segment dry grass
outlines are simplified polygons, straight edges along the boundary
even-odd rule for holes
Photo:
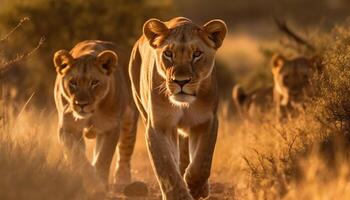
[[[230,143],[231,150],[222,150],[222,152],[230,152],[231,157],[225,158],[228,163],[221,163],[221,166],[227,166],[235,171],[225,170],[231,174],[224,177],[234,177],[233,182],[240,195],[237,199],[348,199],[350,193],[349,183],[349,134],[350,106],[349,102],[350,74],[349,64],[350,60],[350,51],[349,44],[350,34],[349,24],[335,27],[331,33],[320,36],[315,40],[322,58],[324,67],[323,72],[315,76],[312,84],[317,94],[306,102],[306,109],[302,109],[297,117],[293,118],[282,124],[274,120],[272,115],[267,113],[263,123],[254,123],[248,122],[244,123],[236,122],[236,126],[233,122],[223,123],[233,126],[220,131],[233,132]],[[219,139],[219,146],[224,146]],[[243,158],[243,163],[237,160]],[[242,180],[236,177],[243,177]]]
[[[350,120],[350,102],[348,98],[350,94],[350,71],[349,67],[350,59],[350,30],[345,25],[335,28],[333,32],[319,37],[318,45],[323,59],[324,69],[323,74],[317,76],[313,82],[317,95],[306,102],[307,108],[301,110],[299,115],[282,124],[275,120],[271,114],[267,113],[265,119],[260,123],[245,122],[236,118],[227,117],[228,107],[224,101],[219,113],[220,117],[219,136],[213,162],[213,169],[211,179],[214,195],[219,199],[350,199],[349,141],[348,136]],[[63,159],[61,148],[57,141],[56,128],[56,115],[54,110],[37,111],[30,103],[19,115],[11,115],[0,135],[0,199],[4,200],[11,199],[85,199],[89,196],[78,173],[72,171]],[[134,179],[145,181],[151,186],[156,187],[156,181],[150,166],[144,140],[144,128],[140,122],[136,148],[132,162],[133,174]],[[90,156],[93,142],[89,141],[88,156]]]
[[[345,197],[350,194],[348,182],[349,174],[347,165],[339,161],[340,165],[331,171],[324,161],[314,150],[307,154],[306,152],[319,137],[315,134],[305,133],[301,131],[306,126],[310,127],[308,115],[302,115],[303,119],[295,119],[288,123],[288,127],[282,127],[277,122],[275,126],[271,126],[270,123],[259,124],[241,123],[237,121],[228,121],[226,117],[221,116],[218,142],[215,154],[211,179],[213,186],[218,183],[223,184],[223,188],[216,194],[218,198],[237,199],[294,199],[298,198],[307,199],[329,199],[329,197]],[[85,190],[80,176],[69,168],[63,159],[61,148],[57,141],[56,130],[56,116],[48,111],[38,112],[28,108],[10,128],[11,134],[1,134],[0,145],[0,187],[0,199],[86,199],[88,195]],[[140,123],[137,143],[132,163],[132,172],[134,179],[145,181],[151,186],[156,187],[156,181],[149,162],[145,145],[142,124]],[[89,141],[90,147],[88,151],[91,153],[93,142]],[[325,186],[331,193],[324,190]],[[314,124],[316,130],[318,125]]]
[[[18,116],[9,118],[6,129],[11,131],[2,130],[0,134],[0,198],[5,200],[9,199],[26,199],[30,200],[45,199],[59,200],[68,199],[86,199],[87,195],[80,176],[72,170],[63,159],[61,149],[56,139],[55,132],[54,118],[52,114],[45,112],[39,112],[28,109],[28,111],[24,111]]]

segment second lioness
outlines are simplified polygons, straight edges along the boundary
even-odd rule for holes
[[[210,175],[211,165],[217,135],[218,123],[217,115],[218,95],[215,62],[215,52],[221,46],[227,31],[225,23],[220,20],[213,20],[200,27],[188,19],[180,17],[165,22],[155,19],[151,19],[144,24],[143,35],[135,44],[131,56],[129,70],[132,83],[133,95],[146,127],[146,136],[150,157],[162,191],[163,200],[190,200],[208,196],[209,192],[208,179]],[[178,146],[178,133],[182,133],[179,138],[180,156]]]
[[[98,177],[94,179],[96,187],[101,182],[107,183],[111,161],[119,139],[118,150],[118,158],[115,178],[118,183],[126,183],[130,181],[130,160],[134,146],[136,134],[136,128],[138,113],[132,98],[129,78],[127,72],[127,59],[118,52],[119,56],[117,56],[117,49],[114,43],[94,40],[78,43],[71,51],[63,50],[57,51],[54,56],[54,63],[57,73],[55,88],[55,100],[59,117],[59,137],[66,149],[67,156],[74,166],[78,168],[89,177]],[[96,143],[92,165],[88,161],[85,155],[85,146],[83,132],[87,137],[96,138]]]

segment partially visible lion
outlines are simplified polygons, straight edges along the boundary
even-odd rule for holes
[[[274,55],[272,59],[272,71],[274,83],[273,97],[277,115],[281,118],[287,117],[287,115],[294,115],[297,107],[302,105],[305,99],[312,96],[314,91],[310,84],[313,76],[320,72],[322,69],[320,58],[316,56],[309,58],[301,56],[292,59],[288,59],[281,55]]]
[[[254,121],[263,119],[264,115],[272,110],[273,110],[273,87],[261,88],[255,90],[249,93],[245,92],[242,87],[242,86],[238,84],[236,85],[235,85],[232,91],[232,96],[233,102],[237,112],[240,116],[242,119],[246,119]]]
[[[71,51],[64,50],[60,50],[56,52],[53,59],[57,74],[54,93],[56,106],[58,111],[58,116],[59,138],[65,147],[67,156],[73,166],[79,169],[83,173],[92,178],[96,183],[96,188],[107,186],[110,165],[118,143],[118,156],[116,172],[114,179],[116,183],[126,183],[130,182],[130,161],[135,142],[138,114],[136,107],[132,99],[131,88],[127,70],[127,62],[126,57],[119,53],[114,43],[95,40],[79,42]],[[91,165],[85,155],[85,149],[84,134],[90,138],[96,138],[96,144]]]
[[[263,115],[263,113],[270,111],[275,107],[274,111],[280,119],[286,118],[289,115],[295,114],[296,108],[297,106],[301,106],[306,97],[312,96],[313,91],[310,85],[311,77],[320,71],[320,61],[318,57],[309,58],[301,56],[292,59],[288,59],[281,55],[276,54],[271,58],[271,63],[274,85],[271,87],[259,89],[249,94],[246,94],[239,85],[235,86],[232,93],[233,101],[238,111],[242,116],[250,118],[258,117]]]
[[[166,22],[155,19],[150,19],[144,24],[142,37],[136,42],[130,58],[129,73],[131,78],[133,95],[146,127],[146,136],[150,158],[162,192],[163,200],[191,200],[209,196],[209,188],[208,179],[210,175],[211,165],[217,135],[218,123],[217,113],[218,101],[218,94],[215,61],[216,50],[221,46],[225,37],[227,30],[225,23],[220,20],[213,20],[201,26],[195,24],[187,18],[179,17]]]

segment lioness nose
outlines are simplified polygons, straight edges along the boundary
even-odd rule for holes
[[[183,86],[191,81],[191,78],[189,78],[180,80],[174,79],[173,81],[181,87],[183,87]]]
[[[74,104],[82,108],[86,106],[87,104],[88,106],[88,101],[74,101]]]

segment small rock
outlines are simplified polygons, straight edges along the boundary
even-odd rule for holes
[[[125,187],[123,192],[125,196],[132,197],[147,197],[149,192],[148,193],[148,188],[147,184],[139,181],[136,181],[126,186]]]

